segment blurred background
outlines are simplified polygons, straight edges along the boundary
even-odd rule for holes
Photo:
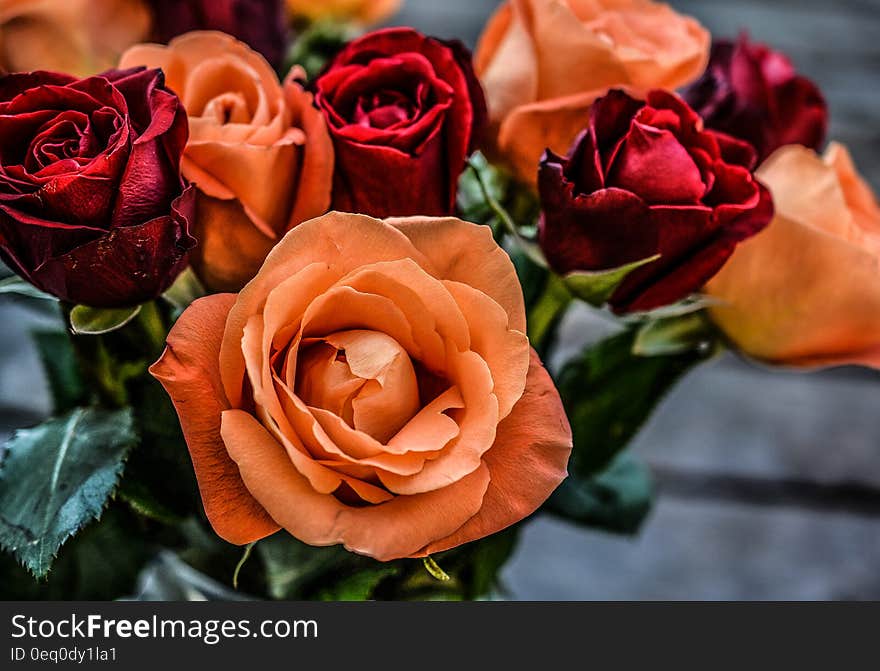
[[[664,401],[632,445],[633,451],[652,466],[659,492],[656,505],[637,536],[627,537],[589,531],[548,517],[538,517],[527,524],[518,550],[502,575],[509,598],[520,599],[880,599],[880,372],[843,368],[808,375],[762,369],[728,354],[692,371]],[[880,189],[880,0],[726,0],[680,0],[670,3],[678,10],[695,16],[717,36],[734,36],[742,29],[788,54],[802,73],[816,81],[829,100],[832,124],[829,137],[847,143],[865,179]],[[15,428],[37,422],[50,411],[46,384],[37,372],[41,366],[26,334],[46,319],[26,305],[6,296],[0,298],[0,440],[5,440]],[[494,0],[408,0],[393,21],[442,37],[456,37],[473,46],[487,17],[498,3]],[[586,310],[575,310],[565,320],[558,360],[564,359],[590,339],[601,337],[605,326]]]

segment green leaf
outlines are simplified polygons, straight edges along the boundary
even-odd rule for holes
[[[574,448],[570,465],[572,472],[583,477],[589,477],[601,471],[632,439],[665,394],[685,372],[714,353],[714,348],[707,350],[702,348],[673,354],[644,357],[632,353],[636,333],[630,329],[589,347],[564,365],[556,381],[572,427]]]
[[[307,28],[298,34],[289,51],[279,74],[282,78],[286,76],[292,66],[298,65],[304,68],[308,79],[311,80],[319,74],[329,60],[348,42],[356,36],[357,31],[354,26],[335,20],[320,20],[313,23]]]
[[[505,197],[508,181],[504,174],[489,164],[481,153],[477,152],[470,158],[471,168],[463,170],[459,178],[457,196],[457,206],[460,217],[464,220],[476,223],[492,225],[500,224],[484,193],[484,187],[496,202],[502,202]]]
[[[374,592],[385,579],[399,574],[400,566],[393,564],[382,564],[375,561],[374,566],[360,570],[345,576],[326,588],[321,589],[318,593],[318,599],[325,601],[365,601],[374,597]]]
[[[520,526],[516,525],[471,544],[470,570],[468,583],[469,591],[468,597],[474,599],[484,598],[491,595],[498,585],[498,573],[514,551],[518,540]]]
[[[141,305],[128,308],[115,308],[111,309],[95,308],[83,305],[77,305],[70,311],[70,324],[74,333],[82,335],[100,335],[116,330],[124,326],[134,319],[141,310]]]
[[[0,281],[0,294],[12,294],[37,299],[57,302],[56,298],[38,289],[18,276],[11,276]]]
[[[711,348],[715,345],[715,330],[701,312],[690,312],[677,317],[665,318],[647,322],[638,329],[633,345],[633,353],[638,356],[648,357],[670,355]]]
[[[130,409],[110,411],[93,408],[78,408],[31,429],[19,430],[8,443],[0,478],[0,546],[12,553],[38,578],[46,575],[60,546],[85,524],[99,516],[115,486],[123,467],[126,455],[136,441]]]
[[[324,578],[328,576],[338,577],[340,569],[353,557],[341,546],[315,547],[304,544],[283,531],[282,531],[260,541],[256,547],[257,553],[263,562],[269,595],[275,599],[289,599],[304,598],[315,584],[322,583],[322,588],[327,589]]]
[[[653,262],[660,258],[659,254],[614,268],[606,270],[587,272],[576,272],[568,274],[564,278],[565,283],[574,296],[596,307],[600,307],[606,303],[618,287],[630,273],[640,267]]]
[[[622,317],[621,321],[628,324],[642,324],[647,321],[651,321],[682,316],[703,310],[714,305],[721,304],[720,300],[711,296],[700,294],[694,294],[678,302],[647,311],[630,313]]]
[[[155,555],[156,549],[132,514],[124,509],[111,504],[103,513],[100,519],[88,525],[62,547],[50,573],[42,580],[36,581],[10,554],[0,553],[0,600],[112,600],[128,597],[134,594],[140,572]]]
[[[168,523],[174,520],[196,514],[203,509],[192,463],[173,404],[161,385],[150,375],[135,378],[129,385],[129,395],[139,436],[139,446],[128,456],[125,478],[121,484],[120,495],[141,514]]]
[[[587,478],[571,475],[560,485],[544,506],[544,510],[569,520],[591,527],[619,533],[635,533],[650,510],[654,493],[654,484],[649,471],[645,465],[630,458],[623,457],[615,460],[607,470],[592,478]]]
[[[180,273],[172,285],[162,296],[166,301],[176,309],[180,311],[184,310],[194,301],[206,295],[206,290],[191,267],[187,267],[184,271]]]
[[[34,331],[32,335],[49,384],[55,413],[62,413],[83,404],[89,396],[89,389],[83,381],[75,352],[68,334],[60,331]]]
[[[176,525],[183,522],[184,518],[158,500],[147,483],[127,476],[121,482],[116,492],[116,497],[125,502],[133,512],[146,518],[168,525]]]

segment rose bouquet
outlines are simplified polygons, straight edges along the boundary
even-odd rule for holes
[[[250,597],[344,599],[470,599],[504,595],[496,580],[524,520],[540,511],[611,532],[634,533],[652,505],[651,473],[625,449],[664,393],[690,369],[726,348],[775,366],[877,365],[878,355],[880,208],[842,145],[832,143],[821,156],[828,116],[822,94],[780,53],[748,39],[715,40],[694,20],[650,0],[507,0],[490,19],[475,50],[404,27],[364,31],[394,10],[397,2],[97,0],[86,11],[72,0],[0,0],[0,257],[13,275],[0,282],[0,292],[43,311],[52,325],[34,335],[53,397],[53,417],[12,435],[0,463],[0,571],[7,598],[116,598],[131,594],[146,566],[168,556],[212,583]],[[604,316],[612,335],[585,338],[581,350],[560,361],[557,334],[566,311],[579,304]]]

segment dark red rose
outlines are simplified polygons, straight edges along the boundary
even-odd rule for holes
[[[186,114],[176,95],[165,88],[162,71],[137,68],[80,79],[48,71],[0,76],[0,258],[33,285],[64,300],[99,307],[130,306],[154,298],[167,288],[186,264],[188,251],[196,243],[189,233],[189,221],[193,218],[194,192],[180,177],[179,162],[188,135]]]
[[[645,103],[615,89],[592,105],[589,127],[581,133],[567,157],[562,158],[547,150],[540,164],[538,179],[542,210],[538,239],[552,268],[560,273],[607,270],[660,254],[660,258],[632,271],[615,291],[609,302],[618,313],[647,310],[672,303],[700,289],[723,265],[739,242],[760,231],[771,219],[773,210],[770,195],[752,176],[755,158],[752,146],[720,133],[703,130],[699,116],[674,94],[660,90],[649,92]]]
[[[748,35],[742,34],[737,41],[719,40],[713,44],[709,65],[703,76],[683,92],[684,99],[703,117],[706,127],[727,133],[753,144],[761,161],[778,147],[789,144],[800,144],[819,150],[824,141],[828,122],[828,113],[825,100],[817,86],[810,80],[797,74],[789,59],[780,52],[769,49],[766,45],[749,42]]]
[[[334,144],[336,165],[333,189],[333,209],[367,214],[378,217],[412,215],[445,215],[453,212],[458,177],[486,122],[486,108],[483,93],[470,64],[470,53],[459,43],[438,41],[406,27],[375,31],[351,42],[335,57],[315,83],[316,100],[325,115]]]
[[[154,39],[165,44],[177,35],[196,30],[217,30],[230,34],[260,52],[275,68],[282,64],[287,44],[287,30],[284,8],[284,0],[149,0],[154,17]]]

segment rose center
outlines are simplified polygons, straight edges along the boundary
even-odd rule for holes
[[[296,394],[309,406],[324,409],[337,415],[354,428],[364,432],[381,442],[386,442],[416,414],[420,407],[418,379],[410,357],[397,341],[385,334],[373,331],[352,330],[303,341],[299,354],[296,381]]]
[[[192,70],[188,77],[183,96],[186,108],[192,117],[203,117],[215,121],[221,125],[228,123],[250,123],[260,107],[264,97],[261,91],[259,75],[248,67],[240,63],[223,61],[218,59],[209,59]]]
[[[90,125],[87,115],[77,112],[67,111],[59,115],[42,126],[34,136],[29,145],[24,158],[24,167],[30,172],[34,172],[60,161],[80,157],[83,153],[83,149],[88,149],[90,144]]]
[[[358,99],[354,112],[354,122],[359,125],[382,129],[388,128],[399,123],[412,120],[418,112],[417,106],[403,93],[396,91],[380,91],[367,96],[363,96]]]
[[[230,123],[249,123],[251,114],[245,98],[242,94],[235,92],[226,92],[210,100],[203,113],[203,116],[214,118],[218,124],[223,125]]]

